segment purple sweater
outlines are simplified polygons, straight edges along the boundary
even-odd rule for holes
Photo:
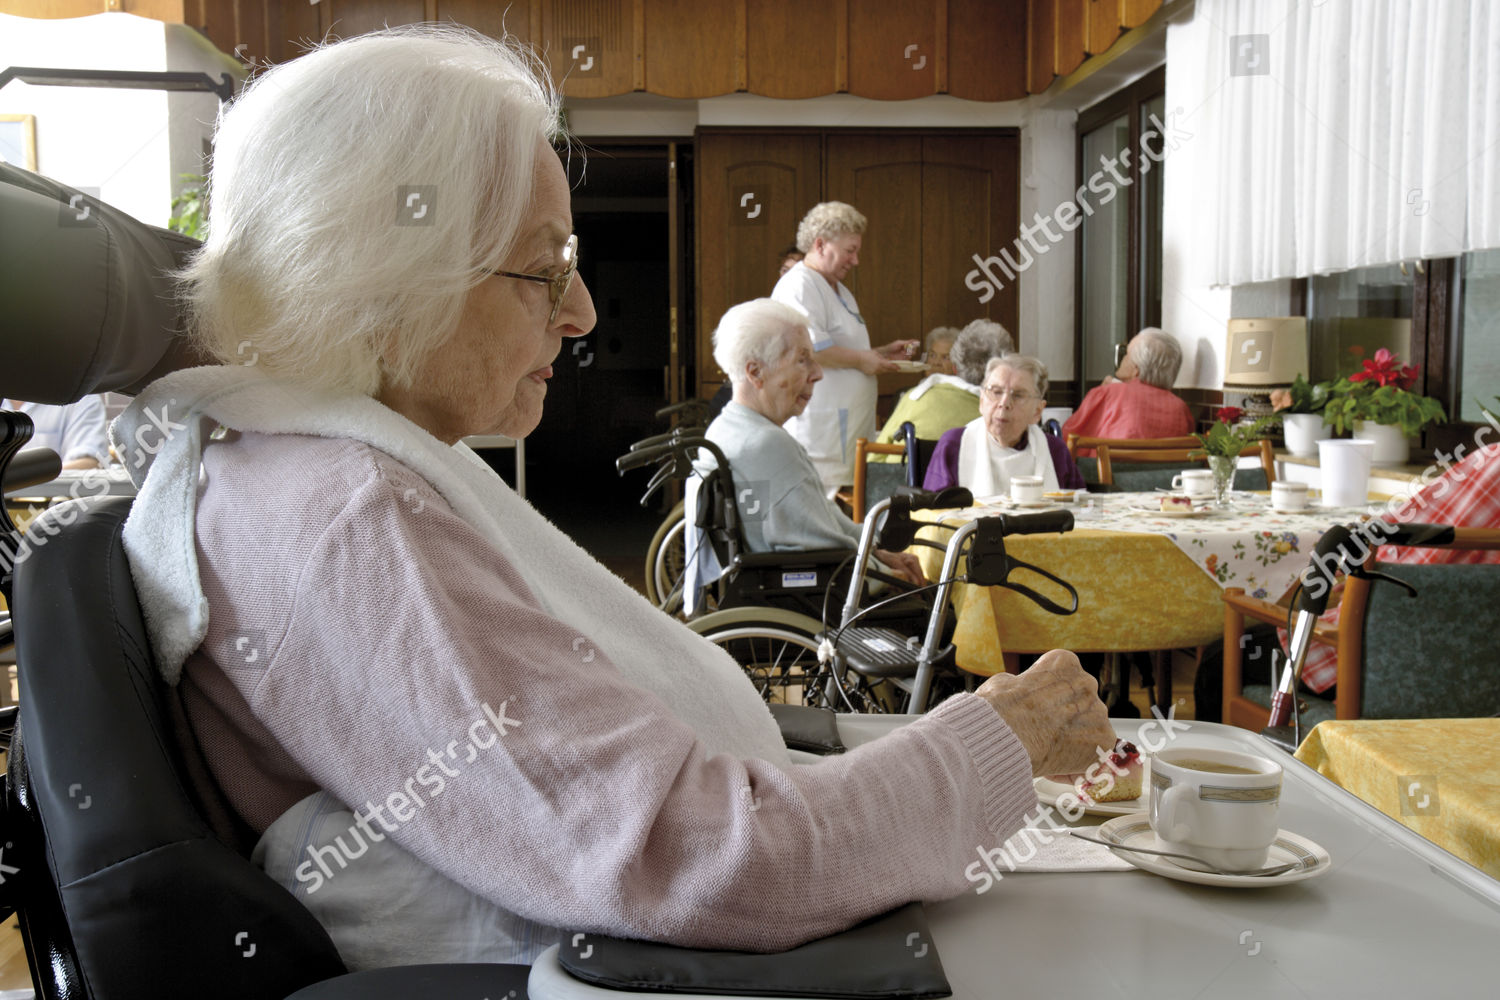
[[[935,491],[958,485],[958,462],[961,440],[965,427],[959,427],[946,432],[940,439],[927,467],[922,488]],[[1060,488],[1065,489],[1083,488],[1086,484],[1082,474],[1068,450],[1064,441],[1049,434],[1046,441]]]
[[[656,697],[625,682],[606,655],[580,655],[589,638],[538,605],[529,583],[550,567],[510,564],[420,476],[380,451],[346,440],[246,434],[206,447],[196,529],[203,589],[210,608],[209,636],[187,662],[179,689],[193,734],[231,805],[258,831],[316,787],[355,807],[426,794],[390,838],[421,861],[509,911],[543,924],[708,947],[775,951],[836,931],[910,900],[948,899],[973,887],[964,870],[1016,831],[1036,802],[1025,748],[987,703],[970,694],[956,696],[894,734],[817,765],[782,767],[706,751],[698,736]],[[484,753],[458,764],[439,796],[419,776],[437,750],[485,725],[477,706],[509,700],[508,716],[524,720]],[[263,656],[235,663],[235,636],[248,636]],[[694,670],[694,663],[661,663],[661,671]]]

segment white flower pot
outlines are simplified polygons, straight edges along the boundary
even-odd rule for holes
[[[1283,415],[1283,431],[1286,447],[1292,455],[1302,457],[1314,457],[1318,455],[1317,441],[1331,438],[1332,431],[1323,421],[1322,415],[1314,413],[1294,413]]]
[[[1405,464],[1410,454],[1410,441],[1403,433],[1399,426],[1357,421],[1354,424],[1354,437],[1358,439],[1371,440],[1375,445],[1371,459],[1373,464],[1380,465]]]

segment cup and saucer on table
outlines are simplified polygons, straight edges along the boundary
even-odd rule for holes
[[[1233,888],[1262,888],[1319,878],[1332,870],[1331,856],[1321,845],[1278,826],[1282,779],[1282,765],[1264,757],[1238,751],[1177,746],[1151,757],[1146,809],[1112,819],[1092,832],[1114,852],[1137,868],[1180,881]],[[1183,854],[1207,863],[1131,851],[1132,847]],[[1286,865],[1291,867],[1277,875],[1255,875],[1254,870]]]

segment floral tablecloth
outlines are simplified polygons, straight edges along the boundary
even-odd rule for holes
[[[1071,616],[1054,616],[1007,588],[954,587],[958,623],[955,637],[960,667],[985,675],[1003,670],[1003,652],[1038,652],[1062,646],[1076,651],[1122,651],[1177,648],[1204,644],[1223,635],[1222,588],[1234,585],[1260,597],[1279,598],[1306,565],[1317,539],[1330,525],[1359,519],[1365,509],[1315,509],[1291,515],[1271,511],[1267,498],[1237,493],[1232,510],[1191,517],[1161,516],[1159,493],[1091,495],[1092,507],[1069,506],[1076,516],[1075,530],[1062,534],[1011,536],[1006,549],[1016,559],[1042,567],[1073,584],[1079,593],[1079,611]],[[964,521],[1000,512],[1025,513],[1004,505],[934,513],[940,524],[923,529],[920,536],[941,543]],[[1033,574],[1019,574],[1013,578],[1065,604],[1067,595]],[[943,553],[924,548],[917,550],[929,578],[938,578]]]

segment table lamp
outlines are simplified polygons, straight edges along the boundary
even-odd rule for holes
[[[1268,416],[1273,410],[1268,396],[1271,389],[1289,387],[1297,375],[1308,373],[1308,345],[1307,322],[1304,317],[1232,318],[1228,323],[1223,388],[1248,393],[1243,405],[1247,417]]]

